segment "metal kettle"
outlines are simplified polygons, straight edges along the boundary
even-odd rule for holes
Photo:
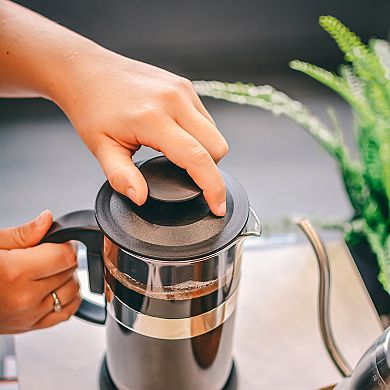
[[[341,382],[335,387],[335,390],[386,390],[390,389],[390,367],[389,363],[390,359],[390,349],[389,344],[390,332],[390,328],[387,328],[383,334],[374,342],[362,357],[356,366],[352,374]]]
[[[331,325],[329,312],[330,302],[330,286],[331,276],[328,256],[324,245],[319,236],[311,225],[307,220],[304,219],[297,222],[297,224],[308,238],[312,246],[317,258],[319,269],[318,310],[318,315],[321,335],[329,355],[339,372],[345,378],[339,383],[332,388],[335,390],[390,390],[390,327],[386,329],[382,335],[375,340],[358,362],[353,371],[336,344]]]

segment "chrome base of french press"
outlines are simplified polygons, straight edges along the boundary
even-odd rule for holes
[[[107,364],[106,357],[104,357],[101,367],[100,371],[99,380],[99,384],[100,390],[118,390],[111,378],[108,369]],[[225,385],[222,390],[236,390],[238,382],[237,375],[237,371],[233,360],[232,368],[227,381]]]

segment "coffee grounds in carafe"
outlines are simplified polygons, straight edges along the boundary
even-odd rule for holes
[[[116,280],[129,289],[145,296],[156,299],[175,300],[186,300],[201,297],[212,293],[220,288],[229,280],[232,278],[233,267],[229,268],[224,275],[216,279],[208,281],[202,281],[188,280],[174,285],[160,286],[151,285],[149,286],[136,280],[125,273],[121,272],[107,259],[105,259],[105,263],[106,267],[110,273]]]

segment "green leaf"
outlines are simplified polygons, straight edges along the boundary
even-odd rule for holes
[[[334,124],[333,132],[307,109],[304,105],[269,86],[256,86],[252,84],[198,81],[194,83],[199,94],[240,104],[255,106],[270,111],[274,114],[287,116],[299,124],[337,161],[347,194],[354,209],[354,221],[345,227],[345,240],[366,240],[377,257],[380,270],[380,279],[386,290],[390,293],[390,43],[380,40],[371,40],[368,47],[357,36],[335,18],[328,16],[320,17],[320,23],[336,41],[351,65],[343,65],[340,69],[340,76],[318,67],[304,62],[292,61],[291,67],[308,75],[332,89],[348,102],[354,111],[356,129],[355,136],[359,151],[358,160],[352,160],[344,144],[335,114],[330,113]]]
[[[379,61],[384,71],[385,77],[388,80],[390,80],[390,45],[388,41],[378,39],[374,39],[370,41],[370,46],[371,46]]]
[[[366,81],[375,81],[383,83],[385,79],[385,73],[374,53],[365,45],[362,42],[356,34],[352,32],[336,18],[332,16],[320,16],[319,21],[320,25],[329,33],[336,42],[341,50],[345,53],[346,60],[353,63],[355,70],[359,77]]]
[[[352,93],[359,99],[363,102],[367,103],[365,100],[364,93],[363,89],[364,85],[361,80],[357,77],[353,70],[351,66],[344,64],[340,66],[340,74],[341,76],[345,81],[348,85]]]
[[[332,16],[328,15],[326,16],[321,16],[319,19],[319,23],[332,37],[336,42],[341,50],[348,56],[347,60],[351,61],[354,56],[354,51],[366,51],[366,46],[362,43],[360,39],[356,34],[352,32],[344,25],[337,19]]]
[[[388,249],[389,237],[387,239],[384,243],[376,232],[370,228],[368,224],[364,221],[362,225],[362,230],[366,238],[377,258],[378,264],[380,269],[380,273],[378,278],[387,292],[390,293],[390,253]]]
[[[247,85],[242,83],[226,83],[215,81],[196,81],[193,83],[197,92],[201,95],[221,99],[235,103],[245,104],[261,108],[272,112],[276,115],[285,115],[299,124],[332,156],[338,161],[344,180],[346,191],[357,214],[365,214],[365,210],[371,210],[377,207],[373,205],[366,207],[369,200],[369,190],[365,182],[361,168],[358,164],[352,162],[345,146],[339,136],[333,135],[326,125],[322,123],[319,119],[311,114],[308,108],[301,103],[290,98],[287,95],[276,90],[270,86],[255,86],[252,84]]]
[[[193,83],[196,90],[200,95],[221,99],[235,103],[249,105],[262,108],[271,112],[275,115],[285,115],[301,125],[305,129],[326,149],[332,155],[336,157],[342,147],[339,140],[332,134],[330,130],[301,103],[290,98],[287,95],[276,90],[270,86],[255,86],[251,84],[235,83],[225,83],[214,81],[195,81]]]
[[[324,69],[308,63],[296,60],[290,62],[290,67],[295,70],[297,70],[308,75],[313,78],[332,89],[347,101],[358,113],[365,121],[371,122],[375,119],[362,97],[352,91],[348,83],[342,78]]]

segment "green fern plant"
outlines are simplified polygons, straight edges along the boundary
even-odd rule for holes
[[[290,63],[291,68],[306,74],[322,83],[336,92],[350,105],[354,113],[356,126],[356,141],[360,158],[352,159],[336,125],[331,129],[310,113],[309,109],[302,104],[270,86],[257,86],[252,84],[230,83],[215,81],[195,81],[194,86],[199,94],[240,104],[255,106],[270,111],[274,114],[287,116],[299,124],[337,161],[347,194],[354,210],[353,220],[345,224],[344,228],[346,241],[352,244],[366,240],[376,256],[380,269],[379,279],[386,291],[390,293],[390,110],[390,43],[384,40],[372,39],[367,46],[352,32],[338,20],[331,16],[320,16],[319,24],[331,35],[345,55],[346,64],[341,66],[339,74],[335,74],[319,67],[296,60]]]

